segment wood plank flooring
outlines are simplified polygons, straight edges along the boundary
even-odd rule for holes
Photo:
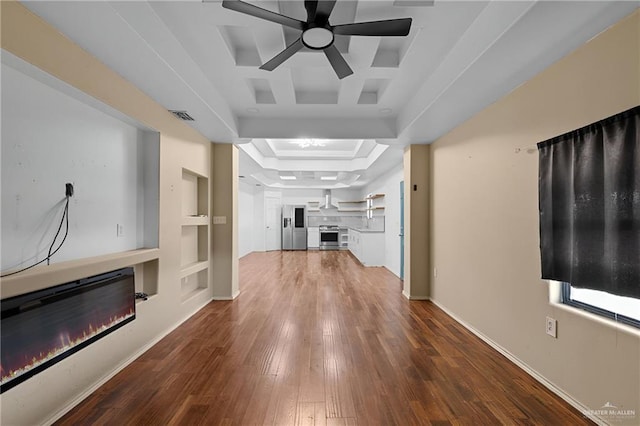
[[[429,302],[407,301],[401,294],[401,282],[384,268],[364,268],[346,251],[253,253],[240,260],[240,295],[235,301],[210,303],[56,423],[60,425],[99,424],[128,425],[438,425],[485,425],[510,424],[570,425],[591,424],[587,419]]]

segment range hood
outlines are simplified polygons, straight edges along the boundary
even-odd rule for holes
[[[323,193],[323,200],[321,203],[320,209],[323,210],[336,210],[338,206],[336,206],[331,203],[332,199],[331,190],[329,189],[325,189]]]

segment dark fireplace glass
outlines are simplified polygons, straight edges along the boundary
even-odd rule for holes
[[[129,322],[135,319],[135,289],[133,268],[129,267],[2,300],[1,304],[0,351],[0,367],[1,373],[0,392],[4,392]]]

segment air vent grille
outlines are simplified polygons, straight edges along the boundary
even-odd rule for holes
[[[185,121],[195,121],[194,118],[189,115],[186,111],[170,110],[168,111],[170,112],[178,118]]]

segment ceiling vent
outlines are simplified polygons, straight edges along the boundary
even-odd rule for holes
[[[192,117],[185,111],[169,110],[173,115],[180,119],[184,121],[195,121],[193,117]]]

